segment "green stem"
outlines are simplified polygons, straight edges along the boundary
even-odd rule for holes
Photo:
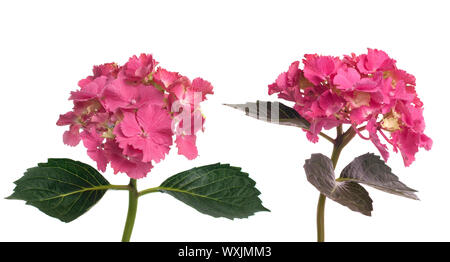
[[[337,136],[334,142],[331,158],[333,165],[333,169],[335,169],[341,152],[344,148],[356,134],[356,133],[351,126],[344,134],[342,130],[342,125],[337,127]],[[317,242],[325,242],[325,229],[324,222],[325,206],[326,196],[321,193],[319,197],[317,208]]]
[[[151,193],[160,192],[160,190],[165,189],[160,187],[155,187],[153,188],[149,188],[138,192],[138,195],[139,197],[144,195],[147,194]]]
[[[320,132],[319,135],[320,135],[327,140],[332,143],[334,143],[334,139],[322,132]]]
[[[320,194],[317,209],[317,242],[324,242],[324,216],[326,196],[322,194]]]
[[[138,193],[136,185],[137,184],[135,179],[130,179],[129,190],[129,201],[128,212],[122,239],[122,242],[129,242],[133,229],[135,221],[137,209],[138,201]]]

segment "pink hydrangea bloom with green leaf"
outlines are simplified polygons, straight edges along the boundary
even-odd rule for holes
[[[205,117],[202,113],[200,105],[214,91],[211,83],[201,78],[191,80],[187,77],[160,67],[151,54],[130,57],[127,63],[122,66],[112,62],[93,67],[93,74],[78,82],[79,89],[72,92],[69,99],[73,102],[73,110],[59,116],[57,125],[70,127],[63,134],[63,142],[70,146],[76,146],[81,142],[86,147],[88,156],[97,163],[97,169],[87,164],[67,158],[53,158],[27,170],[22,178],[15,182],[16,186],[12,195],[7,198],[23,200],[48,215],[64,222],[71,222],[91,209],[103,196],[107,190],[121,190],[128,191],[128,210],[122,237],[122,241],[126,242],[130,241],[134,226],[138,205],[138,199],[148,194],[159,193],[170,195],[203,214],[231,219],[248,217],[257,212],[269,210],[263,206],[259,197],[260,192],[255,186],[255,181],[239,168],[228,164],[218,163],[201,166],[180,172],[167,178],[158,186],[138,190],[137,179],[146,177],[155,164],[163,160],[173,146],[177,147],[178,153],[191,161],[198,156],[197,141],[197,133],[204,130]],[[105,172],[109,164],[114,173],[125,173],[130,177],[128,185],[113,185],[98,171]]]

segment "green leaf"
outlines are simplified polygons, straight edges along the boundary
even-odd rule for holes
[[[70,222],[82,215],[100,200],[110,185],[108,181],[94,168],[86,164],[69,159],[49,159],[47,163],[41,163],[36,167],[31,168],[26,171],[23,177],[14,182],[16,185],[14,192],[8,199],[13,199],[24,200],[28,204],[36,207],[47,215],[57,218],[64,222]]]
[[[304,168],[307,176],[307,180],[323,194],[329,198],[351,209],[351,210],[359,212],[365,215],[370,216],[373,209],[372,202],[373,202],[368,193],[362,186],[355,182],[349,181],[336,181],[333,166],[331,159],[321,154],[312,154],[311,158],[305,161]]]
[[[385,162],[375,155],[371,153],[367,153],[356,158],[348,165],[343,170],[339,179],[339,181],[352,181],[365,184],[386,192],[413,199],[418,200],[418,197],[413,193],[417,191],[405,185],[404,183],[400,182],[398,177],[391,172],[391,168],[385,164]]]
[[[168,194],[190,206],[202,213],[215,217],[225,217],[229,219],[240,218],[246,218],[259,211],[270,211],[262,205],[260,198],[259,200],[260,191],[255,188],[255,182],[249,177],[247,173],[243,173],[240,168],[218,163],[191,169],[177,174],[169,178],[158,187],[160,191]]]
[[[248,102],[245,104],[225,104],[225,105],[242,111],[246,113],[246,115],[267,122],[283,125],[299,127],[305,129],[309,129],[310,124],[307,120],[300,116],[296,110],[279,102],[261,101],[257,101],[256,103],[252,102]]]

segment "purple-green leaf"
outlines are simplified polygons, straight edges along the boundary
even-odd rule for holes
[[[323,194],[329,198],[351,209],[351,210],[359,212],[365,215],[370,216],[373,209],[372,202],[373,202],[368,193],[362,186],[355,182],[349,181],[336,181],[332,162],[330,158],[322,154],[312,154],[311,158],[306,160],[304,167],[307,176],[307,180]]]
[[[417,200],[419,200],[415,193],[417,191],[405,185],[404,183],[400,182],[398,177],[391,172],[391,168],[385,164],[385,162],[375,155],[371,153],[367,153],[356,158],[348,165],[344,168],[338,181],[350,181],[365,184],[380,190],[393,194]]]

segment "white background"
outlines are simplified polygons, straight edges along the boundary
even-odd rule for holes
[[[0,73],[1,77],[0,110],[1,171],[0,178],[0,241],[120,241],[127,208],[127,191],[111,191],[85,215],[68,224],[47,216],[22,201],[3,200],[14,190],[13,181],[21,177],[25,170],[50,157],[67,157],[95,165],[87,156],[82,145],[72,148],[62,144],[62,134],[66,129],[55,125],[58,115],[70,111],[69,92],[76,89],[78,80],[90,74],[92,65],[115,61],[122,65],[132,54],[152,53],[164,68],[192,77],[200,76],[212,82],[215,93],[203,106],[207,120],[205,133],[200,135],[198,141],[200,155],[194,162],[177,155],[175,150],[144,179],[137,181],[140,189],[158,185],[170,175],[193,167],[220,161],[242,167],[257,183],[263,202],[272,212],[262,212],[244,220],[215,219],[201,214],[167,195],[151,194],[140,199],[133,241],[316,241],[315,215],[318,193],[306,180],[302,166],[311,153],[331,154],[331,145],[322,139],[316,144],[309,143],[300,129],[269,124],[255,120],[220,104],[278,99],[267,95],[267,86],[295,60],[299,60],[306,53],[337,55],[366,52],[367,47],[383,49],[398,61],[398,66],[417,76],[417,92],[425,105],[426,132],[435,142],[430,152],[421,150],[412,166],[405,168],[400,155],[392,152],[388,163],[403,182],[419,191],[420,202],[368,189],[374,202],[373,217],[366,217],[329,200],[326,206],[326,241],[450,241],[449,173],[449,81],[449,1],[273,1],[229,1],[210,1],[74,1],[70,4],[65,1],[2,1],[0,5]],[[377,151],[371,143],[357,138],[343,152],[337,170],[360,154]],[[105,175],[112,184],[126,184],[128,180],[125,174],[114,175],[109,167]]]

